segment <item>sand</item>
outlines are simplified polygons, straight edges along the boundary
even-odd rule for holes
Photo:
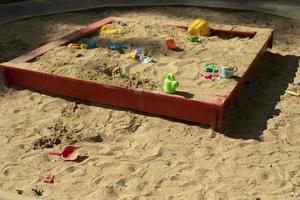
[[[33,196],[32,187],[45,191],[39,199],[216,199],[292,199],[291,194],[300,194],[299,153],[299,141],[300,99],[283,94],[287,88],[300,91],[299,87],[287,84],[300,79],[299,55],[300,56],[299,21],[253,12],[224,11],[195,8],[169,7],[155,8],[108,10],[100,10],[85,12],[64,14],[23,20],[5,25],[0,28],[0,61],[7,61],[39,45],[56,39],[77,28],[81,28],[83,24],[111,15],[139,18],[153,22],[167,22],[171,20],[183,22],[199,17],[206,18],[210,23],[267,28],[273,28],[275,32],[275,40],[273,48],[262,59],[248,86],[243,90],[237,101],[230,109],[226,117],[224,130],[215,131],[197,124],[192,124],[95,104],[41,94],[31,91],[12,88],[0,96],[0,189],[16,193],[16,189],[24,191],[24,195]],[[59,150],[66,144],[74,144],[80,147],[80,159],[76,162],[65,162],[56,157],[50,157],[46,153],[50,151]],[[51,173],[56,177],[53,184],[42,183],[39,176],[45,173]]]
[[[168,73],[173,73],[180,84],[178,89],[178,94],[182,94],[186,97],[204,101],[212,101],[221,96],[228,96],[267,40],[272,30],[268,29],[245,27],[236,27],[213,24],[209,24],[212,29],[241,30],[252,32],[257,32],[254,38],[242,38],[226,36],[220,36],[200,37],[201,43],[193,43],[188,40],[188,36],[185,29],[167,25],[178,23],[174,21],[156,22],[147,22],[138,20],[134,21],[129,18],[118,18],[108,27],[117,29],[119,33],[112,36],[107,36],[102,34],[98,31],[90,38],[97,42],[98,48],[86,50],[71,49],[66,46],[56,48],[49,51],[28,64],[20,66],[48,73],[87,80],[96,81],[102,83],[136,89],[143,89],[163,93],[162,89],[164,81]],[[208,80],[199,75],[204,72],[203,67],[205,63],[216,65],[220,70],[222,66],[231,67],[235,67],[237,71],[234,79]],[[145,64],[138,60],[133,60],[126,57],[137,48],[142,49],[146,54],[154,59],[154,63]],[[129,47],[121,52],[109,50],[106,46],[110,44],[120,44]],[[174,38],[176,42],[178,49],[173,51],[166,48],[165,41],[170,38]],[[189,22],[180,22],[185,26]]]

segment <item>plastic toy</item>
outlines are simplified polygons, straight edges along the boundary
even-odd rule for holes
[[[237,67],[226,67],[222,66],[220,72],[220,77],[225,79],[229,79],[233,77],[234,76],[234,72],[236,72],[238,70]]]
[[[113,50],[120,50],[118,51],[129,48],[125,45],[113,44],[111,44],[107,46],[108,49]]]
[[[291,84],[295,85],[300,85],[300,79],[299,81],[297,81]]]
[[[41,178],[43,182],[48,183],[53,183],[54,179],[54,176],[52,175],[42,175]]]
[[[86,43],[87,44],[89,49],[97,48],[97,44],[96,41],[92,40],[87,40]]]
[[[163,88],[164,92],[169,93],[171,94],[176,92],[176,88],[179,87],[179,83],[175,78],[174,74],[170,73],[169,72],[165,80],[164,81],[164,86]]]
[[[102,26],[100,30],[102,36],[103,35],[114,35],[119,33],[119,30],[117,29],[112,28],[108,26]]]
[[[174,39],[169,39],[165,42],[168,49],[175,50],[176,48],[176,44]]]
[[[148,56],[146,56],[143,61],[144,64],[148,64],[153,62],[152,58]]]
[[[60,156],[62,160],[67,161],[73,161],[77,159],[78,155],[78,148],[74,146],[70,145],[68,145],[64,147],[62,152],[48,152],[48,155],[55,155]]]
[[[96,41],[95,41],[91,39],[83,39],[79,41],[79,43],[80,45],[85,44],[87,45],[88,49],[90,49],[97,48],[97,44]]]
[[[134,51],[135,56],[139,59],[142,59],[144,56],[144,50],[140,48],[136,48]]]
[[[88,45],[86,44],[80,44],[74,43],[70,43],[68,46],[68,48],[79,49],[88,49]]]
[[[197,37],[192,37],[188,39],[192,42],[201,42],[201,39]]]
[[[208,24],[205,20],[201,19],[197,19],[193,21],[189,26],[187,31],[188,35],[193,37],[204,36],[208,36],[210,33],[210,29]]]
[[[300,98],[300,93],[295,92],[293,91],[287,90],[284,92],[292,96],[296,96],[296,97]]]
[[[208,72],[201,72],[199,73],[200,77],[202,77],[206,79],[209,79],[214,80],[218,78],[219,78],[219,74],[218,73]]]
[[[215,73],[219,71],[216,65],[212,64],[210,64],[204,63],[203,68],[205,72],[214,72]]]
[[[86,44],[81,44],[80,47],[82,49],[88,49],[88,45]]]
[[[129,55],[128,53],[126,57],[133,60],[137,60],[137,58],[134,52],[131,52]]]
[[[69,45],[68,43],[68,48],[79,49],[80,49],[80,45],[79,44],[71,43]]]
[[[38,196],[42,196],[44,191],[36,188],[32,188],[32,191]]]

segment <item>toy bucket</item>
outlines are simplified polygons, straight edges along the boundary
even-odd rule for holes
[[[169,39],[166,41],[166,45],[168,49],[175,50],[176,48],[176,44],[174,39]]]
[[[220,77],[225,79],[229,79],[233,77],[235,72],[238,70],[237,67],[226,67],[222,66],[220,72]]]

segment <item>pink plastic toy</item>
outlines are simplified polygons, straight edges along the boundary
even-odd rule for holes
[[[62,160],[69,161],[73,161],[77,159],[78,155],[78,147],[72,146],[73,145],[68,145],[64,147],[62,152],[48,152],[48,155],[55,155],[60,156]]]
[[[202,77],[206,79],[209,79],[214,80],[219,78],[219,74],[215,73],[207,72],[201,72],[199,73],[200,77]]]

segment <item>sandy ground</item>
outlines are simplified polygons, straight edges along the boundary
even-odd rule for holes
[[[0,28],[0,61],[6,61],[40,45],[57,38],[87,23],[109,15],[114,15],[162,21],[175,20],[191,20],[198,17],[204,18],[213,23],[238,25],[269,28],[275,29],[275,42],[272,50],[266,54],[258,65],[252,79],[228,112],[224,129],[219,131],[214,131],[196,124],[191,124],[94,104],[51,96],[26,90],[12,89],[0,96],[0,189],[7,191],[23,190],[25,195],[33,196],[32,188],[38,188],[44,191],[40,199],[209,199],[292,199],[291,193],[300,193],[300,162],[299,158],[300,142],[300,99],[283,94],[287,88],[298,90],[300,86],[295,87],[287,84],[300,79],[299,61],[300,51],[300,22],[288,19],[252,12],[211,10],[195,8],[166,7],[161,8],[106,10],[100,10],[43,17],[20,21],[5,25]],[[78,162],[65,162],[56,157],[47,156],[47,151],[60,150],[64,144],[75,144],[80,147],[81,156]],[[40,176],[43,172],[55,175],[54,184],[41,183]]]
[[[228,96],[262,47],[270,36],[272,29],[258,29],[260,28],[217,25],[211,23],[210,27],[216,29],[237,30],[241,31],[256,32],[255,37],[251,38],[247,37],[243,38],[234,37],[230,38],[230,35],[201,37],[201,43],[193,43],[188,40],[186,30],[175,26],[168,26],[168,24],[178,24],[187,25],[189,21],[181,22],[177,22],[173,19],[157,21],[134,21],[129,18],[117,18],[109,27],[116,28],[120,33],[110,36],[100,35],[98,30],[91,38],[97,42],[98,48],[90,49],[71,49],[66,46],[59,47],[49,51],[32,62],[22,66],[44,72],[87,80],[95,81],[107,84],[133,88],[141,88],[161,93],[165,93],[162,91],[164,80],[169,72],[173,73],[180,84],[177,95],[183,93],[185,97],[205,101],[216,101],[221,96]],[[204,63],[215,64],[220,70],[221,66],[236,67],[235,77],[231,79],[217,79],[213,81],[200,77],[200,73],[204,72],[203,67]],[[153,58],[156,62],[146,64],[138,60],[133,60],[126,57],[137,48],[143,49],[145,53]],[[170,38],[174,38],[177,44],[178,50],[173,51],[166,48],[165,41]],[[128,48],[121,52],[116,51],[112,51],[106,48],[110,44],[117,44],[126,45]]]

